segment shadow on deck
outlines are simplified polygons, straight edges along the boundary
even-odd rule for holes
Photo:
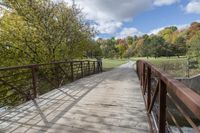
[[[21,132],[25,132],[29,130],[32,130],[41,128],[41,132],[43,132],[49,128],[69,110],[97,85],[103,80],[101,79],[97,79],[95,80],[86,82],[86,80],[81,80],[77,81],[72,84],[65,86],[61,87],[63,88],[56,89],[44,95],[43,95],[36,99],[28,102],[6,112],[4,112],[1,116],[0,121],[0,131],[3,132],[11,131],[11,132],[16,130]],[[76,86],[72,85],[76,83]]]
[[[84,132],[91,132],[95,133],[100,132],[145,132],[143,133],[149,132],[149,128],[144,104],[139,84],[136,73],[132,70],[132,63],[128,63],[123,67],[118,68],[111,71],[81,79],[58,89],[56,89],[39,97],[34,100],[25,103],[1,114],[0,123],[0,132],[19,132],[24,133],[29,132],[33,133],[46,132],[50,133],[57,132],[64,132],[62,133],[71,132],[75,133]]]

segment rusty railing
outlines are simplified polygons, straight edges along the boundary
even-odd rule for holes
[[[192,128],[193,132],[200,133],[199,124],[200,126],[200,95],[199,95],[190,89],[180,82],[176,80],[164,72],[158,69],[150,63],[140,60],[136,63],[137,67],[137,73],[139,78],[146,107],[149,119],[149,121],[152,132],[165,133],[177,131],[183,133],[182,126],[186,126]]]
[[[73,81],[82,77],[101,72],[102,70],[102,65],[100,62],[94,61],[68,61],[66,62],[59,62],[44,64],[37,64],[22,66],[12,67],[0,68],[0,108],[3,107],[10,107],[15,106],[32,99],[36,98],[37,96],[45,93],[56,88],[58,88],[65,84]]]

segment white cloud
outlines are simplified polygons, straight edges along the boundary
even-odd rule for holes
[[[186,5],[185,9],[187,13],[191,13],[200,14],[200,0],[192,0]]]
[[[83,8],[83,11],[87,13],[89,15],[87,16],[89,19],[96,20],[103,20],[122,21],[131,18],[139,12],[148,9],[151,5],[151,0],[75,0],[76,4]]]
[[[121,28],[125,21],[129,21],[133,19],[134,16],[140,12],[150,9],[154,6],[170,5],[171,4],[175,3],[180,0],[74,0],[76,5],[81,8],[82,8],[84,13],[86,14],[86,18],[95,22],[96,24],[93,26],[101,33],[109,34],[113,34]],[[63,0],[71,4],[72,4],[72,0]]]
[[[152,0],[75,0],[76,5],[83,9],[83,11],[86,15],[86,18],[90,20],[93,20],[96,24],[95,26],[100,33],[103,33],[112,34],[117,31],[117,29],[121,28],[121,25],[122,27],[124,21],[128,21],[132,19],[136,14],[140,12],[148,9],[151,8],[152,4]],[[64,0],[67,2],[72,3],[71,0]]]
[[[155,35],[159,33],[159,31],[163,30],[165,27],[161,27],[154,29],[149,32],[148,35],[154,34]]]
[[[140,36],[144,33],[141,32],[137,29],[133,27],[129,28],[123,28],[119,34],[118,32],[118,36],[117,34],[116,38],[124,38],[128,36],[134,36],[135,35]]]
[[[184,24],[180,25],[174,25],[177,26],[178,29],[181,30],[189,28],[190,24]]]
[[[148,33],[147,34],[149,35],[154,34],[155,35],[159,33],[159,31],[163,30],[164,28],[172,26],[176,26],[179,30],[182,30],[187,28],[191,25],[189,24],[183,24],[179,25],[170,25],[157,28],[152,30]],[[196,22],[198,22],[197,20]]]
[[[179,0],[154,0],[154,5],[157,6],[169,5],[179,2]]]
[[[118,28],[120,28],[122,26],[122,22],[112,21],[106,21],[108,22],[104,21],[99,21],[99,23],[94,25],[95,28],[101,33],[114,34]]]

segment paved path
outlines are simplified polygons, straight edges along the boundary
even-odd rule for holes
[[[133,69],[133,62],[130,62],[119,67],[110,71],[84,78],[75,82],[54,90],[46,94],[41,96],[34,101],[30,101],[11,110],[0,114],[0,132],[25,133],[45,133],[43,132],[52,133],[145,133],[149,132],[149,128],[144,104],[137,76]]]

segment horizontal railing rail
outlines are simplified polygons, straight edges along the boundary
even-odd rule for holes
[[[73,81],[82,77],[97,73],[102,72],[102,63],[97,61],[93,61],[85,60],[83,61],[74,61],[56,62],[44,64],[34,64],[22,66],[0,68],[0,108],[5,107],[10,107],[15,106],[27,101],[35,98],[40,95],[45,93],[53,89],[58,88],[65,84]]]
[[[143,96],[144,98],[145,104],[147,111],[152,132],[157,132],[162,133],[178,131],[182,133],[184,132],[181,126],[188,126],[192,128],[193,132],[199,133],[200,131],[200,118],[200,95],[196,93],[191,89],[161,70],[157,69],[154,65],[144,61],[140,60],[136,62],[137,68],[137,73],[139,78]]]

